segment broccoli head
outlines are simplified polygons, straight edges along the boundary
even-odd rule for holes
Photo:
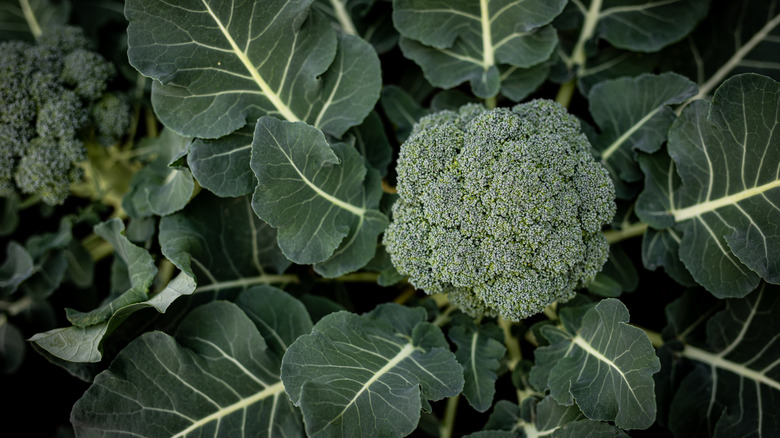
[[[384,242],[395,266],[415,286],[429,293],[448,292],[450,300],[472,315],[498,315],[516,321],[537,313],[553,302],[569,300],[598,273],[608,257],[608,246],[600,228],[612,219],[616,210],[614,187],[606,170],[592,158],[588,141],[581,131],[579,121],[558,104],[547,100],[536,100],[507,109],[487,110],[476,103],[461,107],[458,112],[444,111],[423,117],[401,148],[397,164],[398,200],[393,207],[392,222],[385,233]]]
[[[101,142],[108,136],[121,137],[127,130],[131,108],[125,103],[112,103],[111,97],[104,103],[108,83],[116,72],[114,66],[97,53],[90,51],[91,45],[80,28],[68,26],[51,26],[33,43],[17,41],[0,42],[0,196],[18,192],[39,195],[47,204],[62,204],[69,194],[70,185],[80,174],[78,162],[85,159],[85,148],[82,141],[93,131]],[[121,112],[109,116],[108,111]],[[101,107],[93,112],[92,107]]]

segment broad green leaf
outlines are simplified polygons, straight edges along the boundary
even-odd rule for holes
[[[780,66],[777,55],[780,45],[780,0],[744,0],[740,1],[720,0],[713,0],[708,15],[687,40],[682,42],[673,50],[663,56],[674,69],[696,81],[701,89],[694,99],[700,99],[710,95],[725,80],[733,75],[751,72],[765,75],[780,81]]]
[[[589,94],[592,87],[603,81],[628,76],[632,77],[653,72],[658,64],[659,55],[655,53],[645,53],[629,51],[610,47],[602,47],[588,60],[585,66],[577,71],[577,88],[585,97]],[[553,69],[551,80],[558,79],[562,81],[570,79],[570,74],[567,70],[564,78],[555,78],[556,73],[561,74],[559,70]]]
[[[197,293],[211,292],[216,298],[223,292],[244,290],[254,285],[261,284],[291,282],[293,278],[279,275],[291,264],[279,251],[274,230],[256,217],[252,210],[249,198],[219,198],[207,192],[202,192],[183,211],[161,219],[159,239],[162,253],[181,270],[198,281]]]
[[[567,50],[567,55],[563,55],[567,64],[585,66],[585,59],[578,58],[584,56],[584,45],[592,39],[605,39],[614,47],[641,52],[653,52],[680,40],[687,35],[707,12],[709,0],[671,0],[657,1],[635,0],[583,0],[570,2],[555,26],[565,30],[576,30],[580,40],[571,51]]]
[[[681,103],[696,93],[696,85],[685,77],[672,73],[666,73],[659,75],[646,74],[632,78],[626,77],[604,81],[592,87],[588,96],[590,113],[600,130],[599,136],[590,139],[602,164],[609,170],[614,179],[621,179],[630,183],[642,179],[642,174],[634,159],[634,151],[639,150],[649,153],[656,152],[666,139],[668,129],[675,117],[669,105]]]
[[[158,271],[153,259],[148,251],[130,242],[123,234],[125,227],[121,220],[115,218],[95,226],[95,233],[110,243],[114,248],[116,258],[122,262],[129,279],[129,288],[114,296],[110,296],[100,307],[88,312],[81,312],[71,309],[66,309],[68,320],[75,326],[86,328],[105,321],[121,308],[132,304],[144,301],[148,298],[149,287]]]
[[[359,36],[371,44],[378,53],[382,54],[393,48],[398,40],[398,34],[393,25],[391,15],[392,10],[388,2],[372,0],[315,0],[313,6],[325,14],[337,29],[345,33]]]
[[[33,275],[35,268],[33,259],[25,247],[16,242],[10,241],[6,248],[6,258],[4,263],[0,267],[0,298],[4,298],[14,293],[22,282],[23,282]]]
[[[257,183],[256,179],[249,165],[253,132],[254,128],[250,125],[233,133],[218,139],[195,139],[191,144],[187,158],[187,164],[200,185],[220,197],[236,197],[251,194]]]
[[[21,365],[24,359],[26,347],[23,335],[19,329],[7,321],[6,315],[0,312],[0,373],[7,374],[14,373]]]
[[[6,236],[14,232],[18,226],[19,220],[18,216],[20,200],[17,194],[14,193],[6,196],[0,196],[0,236]]]
[[[361,125],[351,128],[348,134],[354,137],[354,145],[365,159],[368,165],[377,171],[381,177],[387,176],[388,170],[388,166],[392,163],[393,150],[385,133],[383,124],[381,119],[376,112],[371,112]]]
[[[575,402],[589,419],[611,421],[623,429],[641,429],[649,427],[655,420],[655,402],[653,374],[660,370],[659,361],[647,336],[643,331],[627,324],[629,317],[626,307],[617,299],[606,299],[592,306],[574,307],[572,314],[562,312],[560,316],[563,326],[543,326],[541,332],[551,345],[538,348],[535,353],[536,363],[531,373],[531,383],[538,388],[548,388],[557,402],[568,406]]]
[[[188,169],[181,167],[172,167],[171,163],[186,149],[192,139],[180,136],[169,129],[165,129],[158,138],[151,140],[150,144],[142,147],[154,147],[157,152],[157,158],[135,174],[130,183],[130,190],[123,199],[122,205],[131,216],[138,218],[154,215],[161,216],[166,216],[182,209],[189,201],[193,193],[194,185],[192,175]]]
[[[282,361],[282,378],[286,391],[295,405],[301,407],[308,436],[373,436],[377,435],[402,436],[409,434],[416,428],[424,400],[437,400],[460,393],[463,386],[463,371],[451,352],[440,329],[426,321],[426,312],[420,308],[408,308],[393,304],[383,304],[369,314],[361,316],[346,312],[333,313],[322,318],[314,327],[310,335],[301,336],[289,348]]]
[[[701,434],[718,438],[741,436],[775,436],[780,434],[780,372],[780,293],[777,286],[763,284],[746,298],[727,300],[725,309],[712,316],[704,311],[699,302],[692,302],[690,306],[670,306],[667,312],[674,329],[664,333],[688,341],[688,334],[706,319],[706,343],[686,344],[681,351],[669,350],[677,359],[674,363],[693,361],[694,367],[680,368],[690,370],[678,386],[670,407],[669,427],[678,438]],[[699,312],[699,318],[692,318],[692,312]],[[674,368],[664,373],[676,372]]]
[[[513,66],[506,66],[502,67],[500,72],[501,90],[501,94],[513,101],[517,102],[521,101],[527,97],[541,86],[547,78],[550,70],[548,63],[544,63],[528,68],[520,68]]]
[[[303,303],[290,295],[274,287],[266,285],[260,285],[251,288],[239,295],[236,303],[254,323],[270,348],[280,359],[298,336],[310,333],[313,325],[309,313]]]
[[[496,96],[501,88],[500,67],[504,65],[526,68],[540,64],[549,58],[557,43],[555,31],[548,25],[562,10],[566,3],[562,0],[531,0],[520,2],[506,0],[456,1],[428,0],[393,0],[393,19],[396,27],[403,37],[399,43],[405,55],[422,67],[426,77],[433,85],[445,88],[452,88],[466,81],[470,82],[472,90],[477,97],[486,98]]]
[[[497,402],[489,419],[483,431],[467,436],[476,438],[503,437],[513,437],[538,438],[542,437],[559,438],[627,438],[626,434],[610,424],[586,419],[576,405],[566,406],[559,405],[550,395],[541,400],[524,400],[523,409],[505,399]],[[503,432],[508,435],[498,435]]]
[[[654,272],[658,267],[663,267],[666,273],[679,283],[686,286],[692,287],[698,285],[679,258],[679,246],[681,239],[678,233],[671,228],[660,230],[648,228],[643,237],[642,244],[642,259],[644,267]]]
[[[153,308],[160,313],[165,313],[168,307],[179,297],[192,294],[195,289],[195,283],[191,277],[182,273],[176,277],[161,291],[144,301],[129,303],[117,308],[106,321],[87,326],[74,326],[56,329],[34,335],[29,340],[53,356],[71,362],[99,362],[103,357],[103,344],[106,338],[120,325],[135,312],[148,308]]]
[[[247,315],[235,304],[219,301],[202,306],[191,312],[181,324],[173,337],[161,332],[146,333],[135,340],[119,354],[109,369],[96,377],[94,383],[74,406],[71,419],[77,433],[85,435],[165,437],[216,436],[244,437],[249,436],[300,436],[302,432],[299,415],[284,393],[284,387],[279,378],[279,357],[268,349],[267,342]]]
[[[303,123],[282,121],[271,117],[263,117],[258,122],[255,132],[251,165],[258,179],[258,185],[252,200],[252,207],[259,217],[278,230],[278,244],[285,256],[296,263],[305,264],[326,262],[317,269],[323,275],[336,276],[356,269],[366,264],[375,254],[378,236],[387,225],[387,217],[377,210],[382,188],[377,175],[367,171],[363,157],[350,145],[342,143],[329,145],[321,131]]]
[[[631,259],[619,245],[614,244],[610,246],[610,253],[609,258],[601,270],[587,288],[590,293],[605,297],[616,297],[625,292],[633,292],[637,287],[639,283],[638,274]]]
[[[389,85],[383,88],[380,103],[385,114],[388,118],[396,127],[396,137],[399,142],[404,142],[411,132],[413,126],[421,118],[428,113],[410,94],[400,87],[392,85]]]
[[[638,199],[637,213],[643,221],[658,229],[674,226],[681,235],[679,257],[696,281],[718,297],[741,297],[754,290],[761,278],[771,282],[780,282],[780,226],[775,219],[780,203],[780,190],[778,137],[780,84],[763,76],[747,74],[728,79],[718,90],[712,102],[698,101],[688,106],[670,128],[668,150],[672,160],[664,172],[663,159],[648,167],[646,190]],[[676,185],[675,168],[681,183]]]
[[[372,109],[378,97],[381,83],[378,58],[370,45],[356,36],[337,35],[321,12],[310,11],[311,0],[276,0],[263,2],[199,0],[171,3],[154,0],[128,0],[124,11],[129,22],[128,32],[129,60],[142,74],[154,78],[152,100],[156,113],[164,124],[182,135],[205,138],[217,138],[233,132],[263,116],[272,115],[291,121],[303,121],[338,138],[350,127],[359,124]]]
[[[38,35],[50,27],[68,23],[71,11],[71,2],[66,0],[11,0],[0,3],[0,41],[7,40],[32,40]]]
[[[449,337],[457,347],[456,358],[463,367],[464,371],[464,382],[463,394],[473,408],[480,412],[486,412],[492,405],[494,396],[496,391],[495,384],[499,367],[506,350],[503,344],[503,334],[500,328],[494,324],[483,324],[477,327],[470,318],[458,319],[448,333]]]

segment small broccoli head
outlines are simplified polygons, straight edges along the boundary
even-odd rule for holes
[[[105,92],[108,82],[116,73],[114,66],[107,61],[99,54],[85,49],[78,49],[68,54],[64,57],[61,78],[63,82],[69,86],[82,98],[88,101],[92,101],[96,100]]]
[[[106,93],[91,107],[90,111],[95,129],[97,139],[102,144],[107,146],[115,143],[123,137],[128,131],[131,121],[131,107],[129,101],[123,95],[112,93]]]
[[[33,139],[23,153],[16,169],[15,178],[16,185],[23,193],[39,195],[43,201],[50,205],[62,204],[69,194],[70,184],[80,179],[82,172],[77,163],[85,159],[84,146],[77,140],[71,139],[59,141],[49,138],[38,137]]]
[[[445,111],[422,118],[400,150],[397,167],[399,199],[393,207],[393,221],[385,233],[384,242],[396,268],[416,286],[429,293],[446,292],[452,301],[471,314],[500,315],[514,321],[541,312],[547,304],[572,298],[576,290],[592,281],[608,258],[608,246],[600,230],[615,214],[614,188],[606,170],[591,157],[589,143],[581,132],[578,120],[553,101],[537,100],[508,109],[485,110],[481,105],[466,105],[457,112]]]

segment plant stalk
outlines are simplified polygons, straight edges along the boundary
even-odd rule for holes
[[[648,225],[640,222],[626,226],[619,230],[608,230],[603,232],[608,244],[614,244],[627,239],[643,235],[648,230]]]
[[[503,330],[508,357],[507,365],[510,371],[514,370],[516,366],[522,361],[522,355],[519,342],[519,339],[512,334],[511,330],[513,323],[500,316],[498,322],[499,325]]]
[[[451,438],[453,434],[455,420],[457,413],[457,409],[460,395],[456,395],[448,398],[446,406],[445,415],[440,428],[440,438]]]

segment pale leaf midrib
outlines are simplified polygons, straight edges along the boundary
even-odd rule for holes
[[[621,378],[625,383],[633,398],[637,403],[637,405],[644,413],[645,411],[643,404],[634,392],[634,390],[623,371],[611,360],[602,354],[597,350],[587,341],[577,334],[572,340],[573,343],[584,350],[587,354],[608,365],[616,371],[617,371]]]
[[[267,387],[263,390],[247,398],[241,400],[235,403],[225,407],[197,421],[185,429],[171,437],[174,438],[184,437],[191,432],[211,422],[219,419],[267,398],[272,397],[280,393],[284,392],[284,384],[280,381]]]
[[[681,209],[672,209],[668,212],[673,215],[676,222],[680,222],[701,216],[706,213],[712,212],[718,209],[736,204],[740,202],[755,196],[760,195],[770,190],[780,187],[780,179],[768,183],[748,189],[723,197],[713,200],[700,203]]]
[[[681,352],[682,356],[701,363],[708,365],[713,368],[721,369],[765,385],[774,389],[780,391],[780,381],[774,380],[762,373],[726,359],[716,354],[689,345]]]
[[[279,96],[270,86],[259,73],[247,56],[238,46],[236,42],[220,20],[213,11],[205,0],[201,0],[207,11],[219,28],[223,35],[230,45],[234,53],[250,74],[254,81],[273,105],[286,120],[293,121],[301,121],[282,100]]]
[[[489,11],[489,0],[480,0],[480,10],[481,14],[480,19],[481,23],[483,46],[483,69],[486,71],[495,64],[495,58],[492,40],[492,35]]]
[[[407,358],[411,356],[415,349],[414,345],[410,343],[404,345],[402,349],[379,370],[358,390],[353,398],[347,403],[345,405],[342,411],[323,427],[328,427],[328,426],[342,417],[348,409],[351,406],[355,403],[361,394],[377,381]],[[317,435],[316,431],[313,435]]]
[[[631,136],[643,126],[660,111],[663,106],[662,104],[648,113],[641,119],[627,130],[607,148],[601,153],[602,161],[607,161]]]
[[[307,178],[297,166],[290,155],[289,156],[282,146],[282,144],[270,130],[266,128],[267,131],[274,140],[278,148],[290,165],[300,177],[302,182],[305,184],[318,195],[335,205],[356,215],[357,216],[362,217],[366,214],[366,209],[358,207],[337,198],[324,191]]]

